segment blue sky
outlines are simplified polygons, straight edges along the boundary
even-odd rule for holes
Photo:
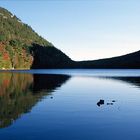
[[[38,33],[45,38],[51,42],[58,48],[75,60],[83,60],[96,59],[108,57],[116,56],[139,50],[140,48],[140,0],[0,0],[0,6],[6,8],[16,15],[24,22],[28,24]]]

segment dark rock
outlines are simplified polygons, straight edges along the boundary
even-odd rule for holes
[[[112,102],[117,102],[114,100],[112,100]]]
[[[98,103],[97,101],[97,105],[99,106],[104,104],[104,100],[101,99]]]
[[[113,103],[107,103],[107,105],[113,105]]]

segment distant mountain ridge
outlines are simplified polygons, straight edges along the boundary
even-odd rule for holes
[[[117,68],[128,69],[130,68],[135,69],[139,69],[140,67],[140,51],[136,51],[138,52],[135,52],[128,54],[116,57],[109,58],[96,60],[90,61],[82,61],[77,63],[78,67],[83,68],[105,68],[116,69],[114,68],[119,69]]]
[[[90,61],[82,61],[78,62],[71,60],[68,56],[58,49],[54,47],[52,43],[43,38],[34,31],[29,25],[25,24],[18,18],[7,10],[3,8],[0,7],[0,69],[39,69],[60,68],[130,68],[139,69],[140,67],[140,51],[125,55],[117,57]]]

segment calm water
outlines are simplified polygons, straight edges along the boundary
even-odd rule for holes
[[[140,126],[140,70],[36,70],[38,71],[32,70],[33,71],[0,72],[0,140],[37,140],[41,139],[48,140],[126,140],[140,140],[140,132],[139,134]]]

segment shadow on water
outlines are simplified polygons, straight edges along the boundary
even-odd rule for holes
[[[55,90],[67,81],[70,77],[71,76],[61,75],[40,75],[34,74],[36,75],[29,74],[9,73],[1,73],[0,76],[0,128],[2,128],[6,127],[10,125],[23,114],[29,112],[32,108],[32,107],[36,105],[36,103],[40,100],[45,96],[49,95]]]

